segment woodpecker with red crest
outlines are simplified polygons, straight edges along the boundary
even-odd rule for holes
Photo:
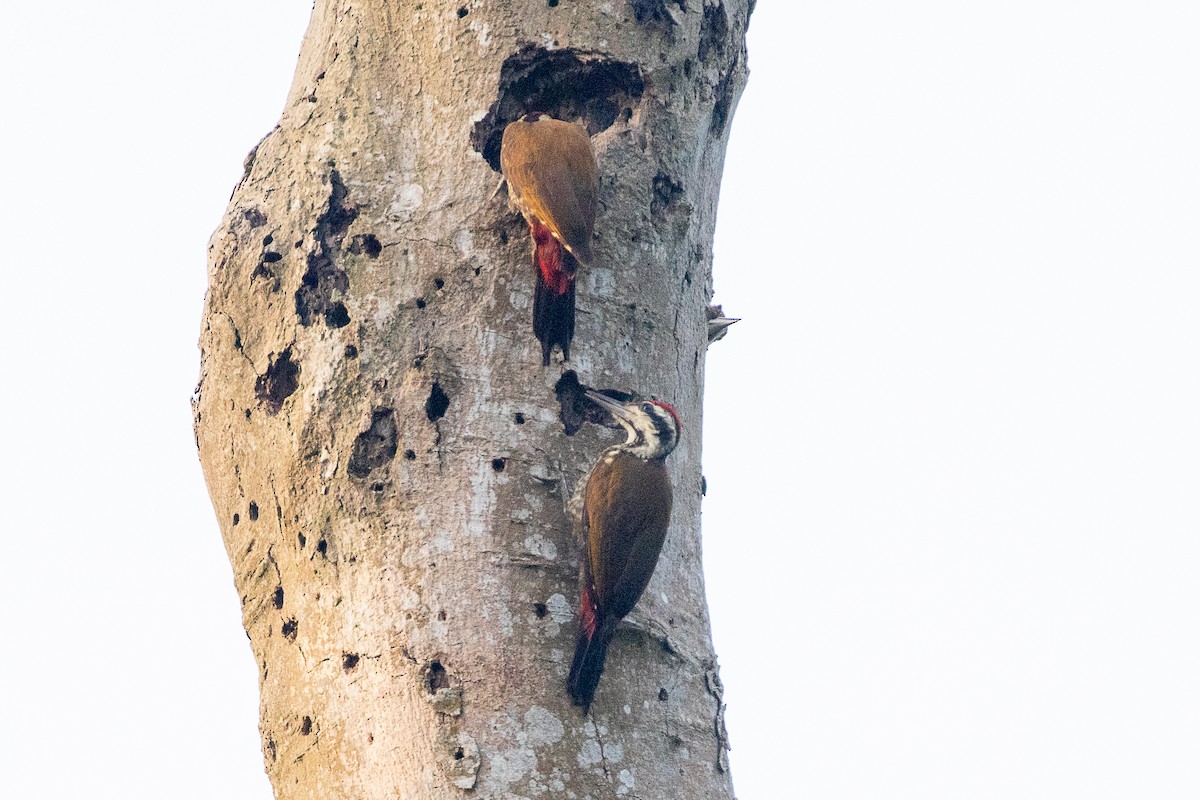
[[[573,702],[587,713],[603,670],[607,647],[621,619],[631,611],[652,577],[668,527],[674,497],[664,458],[676,447],[681,428],[676,410],[666,403],[642,398],[622,403],[603,393],[586,390],[587,399],[607,412],[627,432],[626,442],[606,449],[591,470],[584,486],[581,519],[585,551],[581,573],[581,619],[576,648],[566,685]]]
[[[592,261],[591,245],[597,202],[597,165],[589,136],[583,126],[555,119],[543,113],[530,113],[506,126],[502,137],[500,161],[511,201],[529,224],[533,246],[532,260],[536,275],[533,318],[534,332],[542,347],[543,365],[549,365],[553,346],[561,347],[564,360],[568,360],[575,319],[575,279],[578,264],[587,265]]]

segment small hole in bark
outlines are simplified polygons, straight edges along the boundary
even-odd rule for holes
[[[443,665],[437,660],[433,660],[428,665],[426,671],[426,684],[429,695],[435,694],[439,689],[450,688],[450,683],[449,678]]]
[[[425,410],[427,417],[431,422],[435,422],[444,416],[448,408],[450,402],[449,398],[437,382],[433,382],[430,394],[425,405]]]
[[[658,695],[658,700],[664,702],[668,700],[668,691],[664,688],[660,688]]]
[[[501,245],[508,245],[509,237],[507,231],[501,230],[499,234],[499,240]]]
[[[406,449],[403,454],[405,459],[411,461],[416,459],[416,455],[414,451],[410,449]]]
[[[303,549],[306,545],[307,540],[303,533],[298,533],[297,535],[299,546]]]
[[[442,278],[436,278],[434,281],[435,288],[439,290],[444,289],[445,282]]]
[[[284,604],[285,596],[284,589],[280,586],[276,588],[273,597],[273,602],[276,609],[282,609]]]
[[[256,503],[252,501],[249,505],[249,517],[251,521],[257,521],[259,514],[259,509]]]
[[[445,610],[439,610],[437,617],[438,621],[445,621],[447,617]]]
[[[559,4],[559,0],[547,0],[548,7],[553,8],[557,7]]]
[[[237,526],[240,521],[240,516],[238,513],[234,513],[232,518],[232,522],[233,526]]]
[[[355,668],[359,664],[360,657],[358,654],[350,653],[343,654],[342,666],[344,671],[349,672]]]
[[[494,471],[499,472],[503,472],[505,468],[506,464],[506,459],[502,457],[497,457],[492,460],[491,465]]]
[[[244,413],[245,413],[245,417],[248,421],[251,417],[251,409],[247,408]]]
[[[286,399],[298,389],[298,378],[301,371],[300,365],[291,359],[291,351],[290,347],[271,359],[265,373],[257,377],[255,388],[257,399],[265,405],[269,414],[274,415],[280,411]]]
[[[537,618],[541,619],[545,618],[548,612],[548,606],[544,603],[539,602],[534,604],[534,612]]]
[[[327,554],[328,545],[326,540],[323,538],[317,542],[316,549],[319,554],[323,556]]]
[[[475,276],[479,276],[481,272],[481,267],[475,267],[474,270],[474,274]]]
[[[310,716],[303,717],[300,733],[306,736],[311,734],[313,722]]]
[[[329,307],[325,313],[325,319],[328,326],[332,328],[340,328],[349,324],[350,318],[348,311],[343,303],[339,302],[335,302]]]
[[[460,747],[455,750],[453,756],[455,760],[460,760],[465,756],[463,749]]]
[[[385,484],[382,482],[379,482],[372,484],[371,489],[374,492],[379,493],[385,491]]]
[[[415,303],[417,309],[424,309],[426,306],[426,301],[422,298],[418,298]]]
[[[283,258],[282,254],[274,251],[269,251],[262,254],[262,263],[267,264],[278,262]]]
[[[372,469],[385,466],[394,458],[397,450],[398,433],[393,411],[390,407],[373,410],[371,422],[368,428],[356,437],[347,469],[351,476],[360,478],[368,476]]]
[[[290,641],[295,641],[298,628],[298,622],[293,618],[284,622],[281,631],[285,638],[286,638]]]
[[[469,9],[464,6],[457,9],[457,15],[460,19],[463,18],[469,14]]]
[[[344,352],[345,358],[350,359],[356,358],[358,355],[358,350],[356,346],[352,345],[347,345]]]
[[[523,413],[518,412],[514,416],[514,420],[517,425],[521,425],[525,424],[526,419]]]
[[[262,243],[264,247],[273,244],[273,236],[269,234],[265,236]]]

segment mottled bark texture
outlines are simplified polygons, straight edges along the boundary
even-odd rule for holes
[[[261,731],[266,768],[279,798],[591,797],[730,798],[720,689],[710,639],[700,560],[701,404],[713,233],[724,150],[734,107],[744,83],[748,0],[454,0],[318,0],[282,120],[253,152],[211,247],[195,420],[201,459],[231,562],[261,680]],[[502,127],[527,109],[587,123],[601,169],[594,264],[581,275],[572,366],[588,385],[639,390],[675,403],[683,420],[683,442],[668,461],[676,498],[673,520],[656,575],[613,644],[590,718],[571,706],[563,687],[576,629],[578,547],[565,507],[575,483],[615,433],[590,424],[571,439],[564,435],[553,390],[563,365],[544,368],[530,326],[533,276],[527,227],[495,189]]]

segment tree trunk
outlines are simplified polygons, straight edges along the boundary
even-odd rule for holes
[[[255,149],[210,248],[210,280],[201,335],[201,381],[194,404],[198,448],[243,605],[244,622],[260,671],[263,757],[277,797],[361,798],[534,797],[730,798],[721,694],[711,645],[700,560],[701,408],[713,232],[723,156],[733,109],[746,79],[744,37],[752,0],[614,0],[610,2],[317,0],[282,122]],[[530,109],[587,123],[601,173],[594,264],[579,274],[577,328],[569,365],[586,384],[649,393],[676,404],[683,422],[682,443],[668,461],[676,499],[670,532],[651,585],[614,640],[590,716],[571,706],[563,686],[576,632],[579,548],[565,507],[576,482],[615,434],[592,425],[566,437],[553,388],[565,366],[544,368],[530,326],[533,279],[528,228],[497,193],[499,141],[505,124]]]

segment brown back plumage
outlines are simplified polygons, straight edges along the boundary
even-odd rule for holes
[[[507,182],[513,202],[527,219],[531,216],[542,222],[578,261],[586,265],[592,260],[591,245],[596,209],[597,169],[590,139],[583,128],[575,124],[543,116],[531,122],[521,119],[509,124],[503,133],[500,158],[502,171]]]
[[[659,459],[647,461],[619,451],[602,460],[592,472],[587,484],[585,509],[608,509],[608,514],[603,517],[593,512],[585,514],[583,522],[587,547],[587,571],[595,590],[598,607],[603,616],[621,618],[630,612],[648,584],[666,535],[672,506],[672,489],[664,462]]]

